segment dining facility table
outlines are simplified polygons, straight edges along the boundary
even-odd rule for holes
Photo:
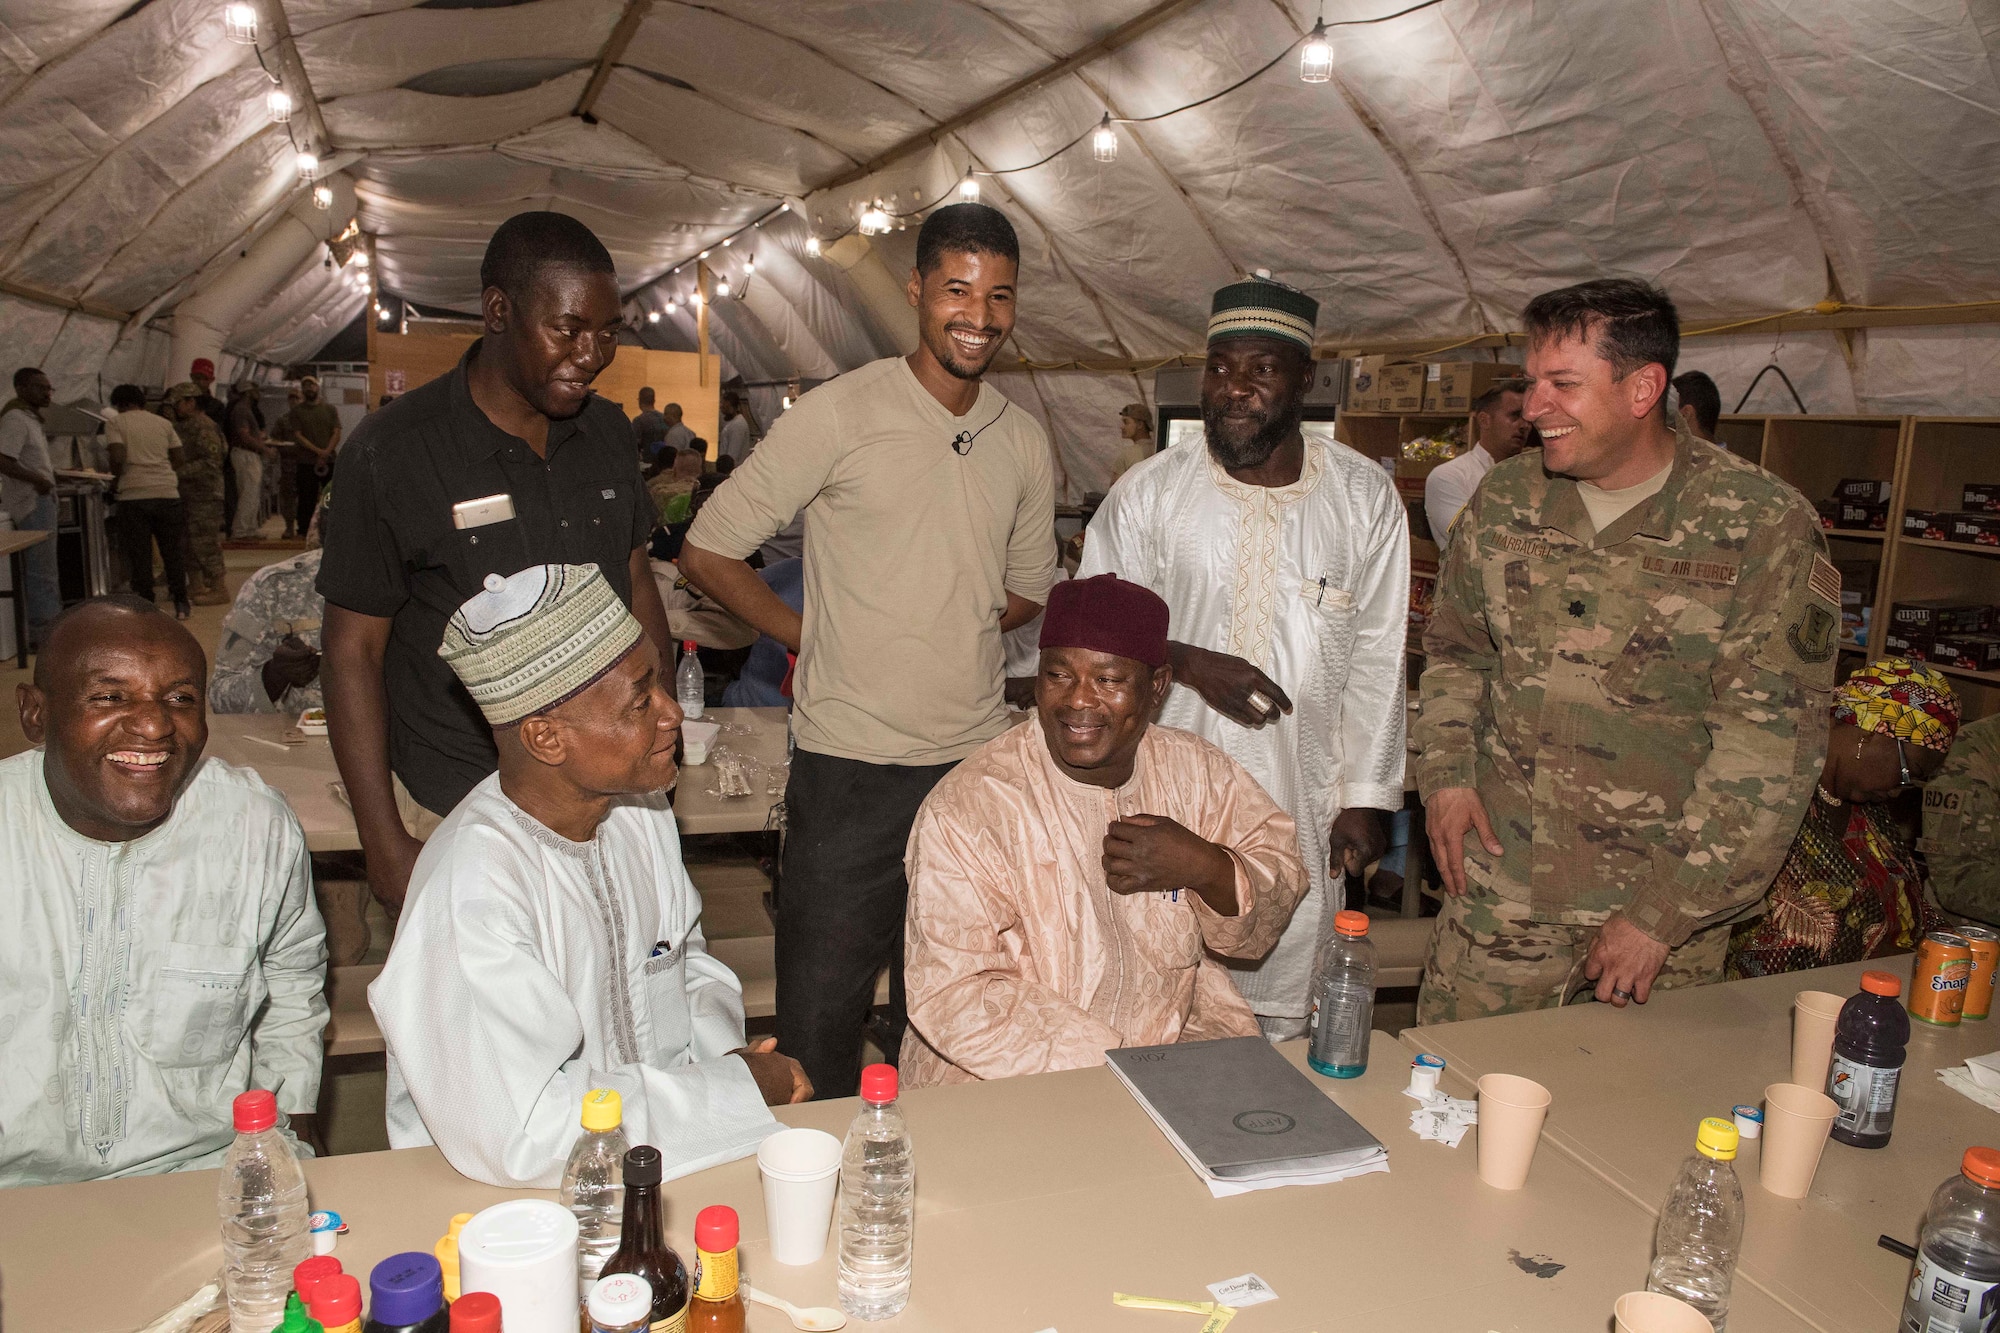
[[[1728,1117],[1734,1104],[1761,1102],[1767,1085],[1789,1081],[1793,998],[1802,989],[1854,995],[1864,969],[1890,970],[1909,984],[1911,958],[1900,957],[1654,994],[1648,1004],[1623,1009],[1587,1001],[1558,1009],[1407,1029],[1401,1039],[1413,1049],[1440,1056],[1465,1079],[1500,1071],[1535,1079],[1553,1093],[1543,1142],[1580,1164],[1641,1208],[1657,1213],[1692,1146],[1700,1117]],[[1895,1328],[1912,1262],[1877,1246],[1881,1234],[1912,1244],[1929,1197],[1958,1167],[1967,1146],[2000,1146],[2000,1116],[1942,1083],[1936,1071],[2000,1046],[2000,1032],[1989,1022],[1938,1030],[1915,1022],[1900,1082],[1891,1142],[1873,1151],[1829,1141],[1807,1198],[1791,1201],[1758,1186],[1759,1141],[1746,1142],[1736,1163],[1746,1198],[1746,1228],[1736,1290],[1752,1285],[1826,1333],[1884,1333]]]
[[[54,532],[47,530],[9,530],[0,530],[0,555],[9,559],[9,587],[0,592],[10,603],[9,612],[13,627],[17,668],[25,670],[28,665],[29,653],[25,590],[27,579],[26,552],[33,547],[54,538]]]
[[[787,771],[787,710],[780,708],[715,708],[704,716],[724,726],[707,763],[682,769],[675,797],[676,822],[682,835],[758,831],[769,827],[773,807],[781,800]],[[210,714],[207,754],[253,769],[285,798],[302,824],[310,851],[359,851],[360,841],[327,737],[286,738],[298,725],[295,714]],[[750,794],[723,797],[718,790],[716,760],[725,749],[749,759]]]
[[[1231,1333],[1335,1333],[1346,1330],[1524,1333],[1606,1329],[1617,1295],[1643,1286],[1655,1227],[1651,1215],[1562,1153],[1541,1152],[1522,1191],[1497,1191],[1478,1180],[1472,1139],[1455,1149],[1415,1138],[1408,1127],[1407,1051],[1378,1031],[1368,1072],[1354,1081],[1310,1077],[1388,1147],[1391,1170],[1329,1184],[1280,1188],[1216,1200],[1106,1067],[905,1092],[917,1164],[915,1274],[910,1305],[896,1320],[848,1327],[969,1333],[1198,1333],[1197,1316],[1113,1307],[1113,1291],[1206,1301],[1205,1285],[1255,1272],[1279,1298],[1241,1309]],[[40,1333],[131,1333],[191,1293],[215,1272],[220,1260],[213,1171],[15,1190],[0,1196],[0,1316],[8,1328]],[[314,1207],[338,1210],[351,1228],[335,1252],[350,1273],[404,1249],[430,1250],[452,1216],[531,1191],[504,1191],[460,1178],[432,1148],[313,1160],[306,1167]],[[836,1304],[833,1245],[813,1266],[781,1267],[768,1258],[764,1205],[754,1159],[743,1159],[663,1186],[668,1240],[690,1262],[692,1221],[699,1207],[726,1202],[741,1214],[743,1268],[749,1282],[800,1304]],[[1806,1324],[1751,1288],[1733,1306],[1730,1333],[1802,1333]],[[850,1098],[777,1109],[779,1121],[843,1133],[859,1104]],[[789,1327],[776,1311],[752,1306],[751,1333]],[[1303,1068],[1304,1042],[1279,1048]]]

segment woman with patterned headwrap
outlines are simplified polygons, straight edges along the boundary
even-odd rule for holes
[[[1871,663],[1837,688],[1834,695],[1827,758],[1807,816],[1767,896],[1765,916],[1739,925],[1730,941],[1726,977],[1762,976],[1912,951],[1927,927],[1922,874],[1909,837],[1887,811],[1890,798],[1935,776],[1950,749],[1959,723],[1959,701],[1942,673],[1905,659],[1893,658]]]

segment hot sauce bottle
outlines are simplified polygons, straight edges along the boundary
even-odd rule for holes
[[[695,1231],[697,1256],[695,1293],[688,1307],[687,1333],[745,1333],[746,1313],[739,1287],[738,1255],[739,1221],[733,1208],[718,1205],[705,1208],[696,1216]]]
[[[629,1273],[647,1279],[653,1292],[650,1333],[684,1333],[688,1326],[689,1286],[687,1270],[678,1254],[666,1244],[659,1187],[662,1175],[661,1156],[656,1147],[641,1145],[631,1148],[623,1158],[624,1195],[620,1245],[601,1269],[603,1277]]]

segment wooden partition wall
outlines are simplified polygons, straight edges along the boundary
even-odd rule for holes
[[[619,405],[629,417],[637,416],[639,388],[653,387],[659,407],[674,401],[682,406],[685,423],[713,449],[719,430],[720,357],[710,354],[704,383],[696,353],[653,350],[634,346],[620,346],[611,365],[602,372],[593,386],[599,395]],[[403,394],[448,372],[457,364],[476,335],[470,333],[421,331],[405,334],[377,333],[372,337],[368,399],[372,409],[386,393]]]

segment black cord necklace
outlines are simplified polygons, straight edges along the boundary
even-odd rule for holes
[[[961,430],[952,438],[951,447],[955,453],[962,457],[969,455],[973,442],[1003,416],[1010,405],[1012,400],[1005,400],[1002,407],[995,417],[975,431],[969,432]]]

